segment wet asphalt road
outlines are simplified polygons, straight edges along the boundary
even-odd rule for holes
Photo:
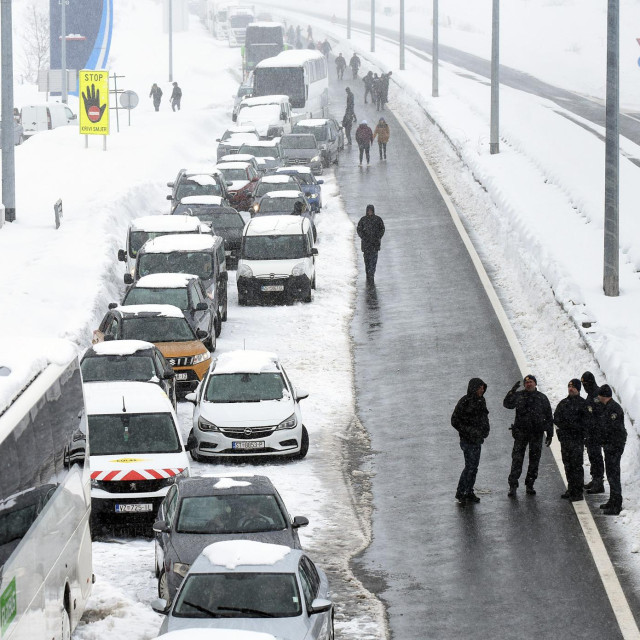
[[[520,375],[502,330],[446,208],[418,154],[390,112],[384,112],[392,132],[387,162],[379,161],[377,144],[373,145],[371,166],[358,167],[357,146],[346,148],[336,172],[342,198],[354,224],[364,213],[366,204],[373,203],[386,225],[374,288],[366,288],[360,250],[357,301],[352,325],[358,416],[371,437],[373,484],[373,542],[353,564],[357,574],[386,604],[392,637],[399,640],[480,638],[485,639],[618,638],[622,637],[571,505],[558,497],[565,490],[550,452],[544,448],[536,497],[526,496],[522,486],[515,501],[506,497],[512,440],[508,429],[514,414],[502,408],[502,398]],[[457,436],[448,419],[457,399],[465,393],[469,378],[478,376],[488,383],[491,434],[483,448],[476,489],[483,501],[477,505],[460,507],[453,497],[463,462]],[[356,88],[356,114],[374,126],[380,114],[362,103],[361,84],[332,79],[331,96],[334,116],[341,120],[345,102],[344,85]]]

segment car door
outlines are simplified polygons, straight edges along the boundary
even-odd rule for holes
[[[316,640],[324,640],[329,638],[329,630],[330,626],[328,623],[330,613],[310,614],[308,613],[311,607],[313,600],[318,597],[319,585],[319,577],[314,566],[312,569],[309,559],[304,555],[299,562],[298,571],[306,606],[307,616],[306,624],[308,629],[305,637]]]
[[[154,361],[158,377],[160,378],[162,387],[172,403],[176,406],[175,383],[175,374],[170,377],[166,377],[168,374],[173,373],[173,370],[160,351],[156,348],[154,351]]]
[[[110,339],[116,339],[118,322],[113,313],[107,313],[100,324],[98,329],[93,332],[92,340],[92,344],[96,344],[105,340],[106,335],[114,336]]]
[[[169,490],[158,511],[157,517],[158,521],[163,520],[169,525],[169,530],[162,532],[155,532],[156,566],[158,573],[158,578],[160,578],[160,573],[167,570],[167,568],[173,559],[170,556],[170,544],[171,526],[178,502],[179,493],[177,485],[173,485]]]
[[[189,313],[193,315],[194,323],[195,327],[209,333],[212,326],[211,312],[207,301],[200,296],[200,292],[197,285],[197,281],[189,283],[188,290],[188,297],[190,308]],[[198,310],[197,306],[203,303],[206,304],[207,308],[203,310]]]

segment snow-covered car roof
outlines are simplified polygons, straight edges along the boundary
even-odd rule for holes
[[[210,628],[191,628],[187,629],[177,630],[161,635],[163,640],[278,640],[276,637],[268,633],[259,632],[236,629]]]
[[[278,184],[283,183],[295,182],[295,178],[290,174],[271,174],[262,177],[261,180],[262,183],[269,183],[273,184],[278,183]]]
[[[131,355],[137,352],[154,348],[153,344],[149,342],[140,340],[112,340],[95,344],[90,349],[97,355],[102,356],[106,356],[121,355],[119,356]]]
[[[248,154],[229,154],[221,157],[217,164],[218,168],[220,164],[226,164],[234,162],[250,162],[256,159],[254,155]]]
[[[212,236],[204,234],[182,234],[178,235],[168,235],[158,237],[146,242],[141,249],[139,253],[169,253],[175,251],[200,251],[211,250],[217,241],[217,236]]]
[[[147,275],[142,277],[135,283],[134,288],[186,288],[191,280],[198,278],[198,275],[177,273],[158,273]]]
[[[259,134],[246,132],[247,133],[235,133],[228,138],[223,142],[219,143],[224,145],[241,144],[247,142],[257,141]],[[255,125],[251,124],[253,125],[245,127],[251,129],[252,132],[255,128]]]
[[[240,125],[236,126],[231,126],[226,129],[223,135],[227,133],[233,134],[238,133],[253,133],[255,136],[255,130],[253,127],[244,125]]]
[[[299,166],[293,166],[279,167],[276,169],[276,173],[294,172],[302,174],[311,174],[312,172],[311,168],[307,166],[297,165]]]
[[[279,104],[284,101],[287,102],[289,101],[289,95],[284,95],[275,94],[271,95],[256,97],[244,97],[242,100],[242,105],[251,107],[255,106],[266,105]]]
[[[209,195],[197,195],[193,196],[186,196],[181,199],[179,203],[186,205],[192,204],[197,205],[222,205],[223,196]],[[190,216],[184,216],[187,217],[192,217]]]
[[[260,235],[297,235],[306,232],[306,226],[310,224],[308,218],[302,216],[292,215],[265,215],[252,218],[247,224],[245,235],[255,236]]]
[[[197,174],[185,174],[185,177],[188,181],[193,182],[202,186],[206,186],[218,184],[212,174],[207,174],[199,173]],[[216,170],[215,174],[219,175],[219,171]]]
[[[254,21],[254,22],[247,26],[266,28],[282,28],[282,25],[280,23],[273,21]]]
[[[296,122],[296,125],[313,127],[326,125],[330,120],[323,118],[316,118],[314,119],[307,119]]]
[[[307,61],[323,59],[324,55],[320,51],[305,49],[298,50],[293,49],[280,52],[277,56],[263,60],[256,65],[256,69],[263,68],[283,67],[298,66]]]
[[[247,142],[248,145],[258,147],[275,147],[279,142],[279,138],[275,138],[270,140],[257,140],[254,142]]]
[[[119,311],[124,318],[128,318],[146,315],[151,315],[165,317],[184,317],[182,310],[175,306],[164,304],[142,304],[138,305],[128,305],[115,307],[115,310]]]
[[[304,198],[304,193],[297,190],[285,190],[281,191],[274,191],[268,192],[264,194],[263,199],[271,198],[286,198],[297,199],[301,197]]]
[[[159,385],[147,382],[127,381],[109,381],[107,382],[94,382],[84,386],[85,403],[88,415],[114,414],[112,413],[122,414],[125,407],[128,414],[145,413],[173,413],[173,408],[166,394]]]
[[[130,224],[130,231],[161,232],[183,232],[191,230],[195,233],[201,230],[203,224],[197,217],[184,215],[168,215],[162,215],[146,216],[135,219]]]
[[[232,162],[224,162],[220,168],[220,170],[227,169],[244,169],[251,165],[247,162],[238,162],[234,161]]]
[[[204,572],[208,569],[218,572],[234,571],[240,567],[251,567],[255,570],[259,567],[261,572],[281,572],[292,573],[296,571],[302,552],[283,545],[272,544],[248,540],[228,540],[207,545],[192,566],[192,572]]]
[[[239,350],[227,352],[218,356],[212,364],[212,372],[214,375],[236,373],[252,373],[277,372],[278,356],[272,352],[253,350]]]

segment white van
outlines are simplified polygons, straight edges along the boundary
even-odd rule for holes
[[[23,133],[24,137],[29,137],[37,132],[49,130],[59,127],[77,123],[77,117],[66,104],[60,103],[49,103],[37,105],[26,105],[21,108],[20,114],[20,118],[23,128]]]
[[[261,139],[271,139],[291,132],[293,124],[290,100],[287,95],[269,95],[253,98],[244,98],[239,105],[236,122],[239,126],[253,124],[257,130]],[[297,119],[302,118],[298,115]]]
[[[190,476],[190,466],[181,435],[177,416],[167,395],[158,385],[145,382],[120,381],[116,382],[96,382],[83,386],[88,416],[91,487],[91,517],[92,529],[107,524],[118,526],[152,525],[159,506],[171,486],[180,478]]]
[[[277,215],[252,218],[244,228],[237,273],[238,303],[245,306],[250,300],[260,297],[275,296],[289,301],[300,300],[310,303],[316,280],[315,261],[318,251],[314,246],[313,229],[308,218],[292,215]]]

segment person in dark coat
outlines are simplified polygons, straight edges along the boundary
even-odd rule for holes
[[[345,91],[347,96],[346,101],[347,99],[346,106],[346,111],[349,112],[354,113],[355,109],[354,104],[354,95],[350,88],[346,86]]]
[[[384,74],[382,74],[382,77],[378,77],[376,73],[374,80],[374,93],[373,91],[374,98],[374,102],[378,111],[383,110],[383,83],[382,78],[384,78]]]
[[[561,497],[573,501],[583,500],[584,477],[583,464],[585,436],[590,426],[591,417],[586,400],[580,396],[581,382],[577,379],[572,379],[568,384],[568,396],[560,401],[555,410],[553,419],[557,428],[556,432],[561,446],[562,459],[567,479],[568,489]]]
[[[177,82],[173,82],[173,89],[172,93],[170,97],[170,101],[173,111],[180,110],[180,104],[182,96],[182,91]]]
[[[371,96],[373,102],[373,87],[374,77],[372,71],[369,71],[362,79],[365,88],[364,95],[364,104],[368,104],[367,97]]]
[[[359,221],[357,227],[357,233],[361,240],[361,248],[363,255],[365,266],[366,276],[368,284],[373,284],[377,264],[378,254],[381,247],[381,240],[385,232],[385,226],[383,220],[375,214],[375,208],[373,204],[369,204],[366,208],[366,213]]]
[[[351,67],[353,74],[353,79],[357,79],[359,69],[361,65],[361,63],[360,59],[355,52],[354,52],[351,59],[350,58],[349,66]]]
[[[332,49],[332,48],[327,38],[325,38],[325,39],[321,44],[321,50],[323,54],[324,54],[326,58],[329,58],[329,54]]]
[[[161,102],[161,100],[163,93],[161,88],[156,84],[158,83],[153,83],[150,92],[149,97],[151,97],[154,105],[155,111],[159,111],[159,107]]]
[[[480,502],[480,498],[474,494],[474,486],[480,459],[482,442],[489,436],[490,428],[486,403],[484,396],[487,386],[480,378],[474,378],[469,381],[466,395],[458,401],[451,417],[451,424],[458,432],[460,439],[460,446],[464,455],[465,466],[460,477],[456,492],[456,498],[461,504]]]
[[[346,68],[346,61],[341,52],[336,58],[335,62],[337,74],[338,79],[342,80],[343,78],[344,72]]]
[[[596,382],[594,375],[589,371],[585,371],[581,377],[582,384],[587,394],[587,405],[592,417],[585,439],[586,448],[590,464],[591,481],[586,485],[587,493],[594,494],[600,494],[605,492],[604,483],[604,474],[605,470],[601,444],[599,436],[597,432],[599,427],[599,421],[597,415],[602,406],[597,400],[599,387]]]
[[[515,420],[511,428],[514,441],[512,453],[512,465],[508,480],[510,497],[515,497],[527,447],[529,448],[529,463],[525,480],[526,492],[530,495],[536,495],[534,484],[537,478],[544,433],[546,432],[546,445],[550,446],[553,436],[553,419],[551,407],[547,396],[537,390],[537,382],[536,377],[530,374],[524,377],[524,391],[517,390],[521,383],[518,381],[507,394],[503,402],[504,408],[516,410]]]
[[[354,122],[357,122],[357,119],[354,113],[348,109],[347,109],[342,120],[342,124],[347,140],[347,145],[352,145],[351,132],[352,126]]]
[[[612,397],[612,391],[609,385],[604,384],[598,389],[598,401],[602,406],[598,414],[599,430],[604,456],[606,474],[610,490],[610,496],[608,501],[600,506],[605,515],[619,515],[623,503],[620,473],[620,462],[626,443],[627,434],[624,424],[624,412],[622,408]]]
[[[381,108],[384,109],[384,104],[388,103],[388,95],[390,79],[392,72],[390,71],[386,74],[382,75],[380,84],[381,86],[381,94],[382,101]]]
[[[359,165],[362,166],[363,154],[366,154],[367,166],[370,162],[370,146],[373,141],[373,133],[366,120],[363,120],[356,130],[355,138],[359,148]]]

